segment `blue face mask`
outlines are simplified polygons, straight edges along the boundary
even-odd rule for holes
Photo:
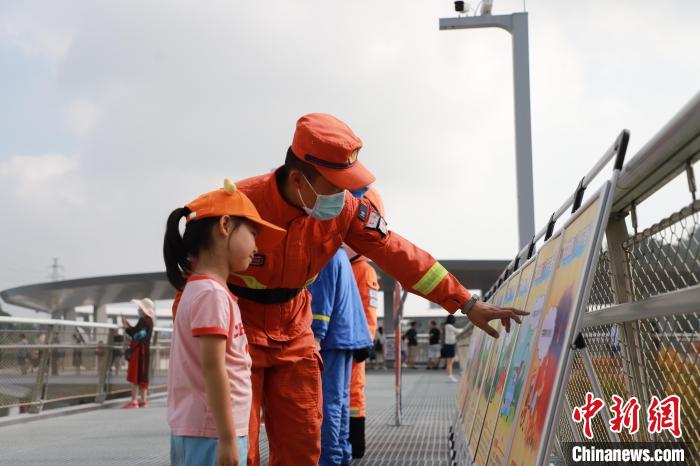
[[[303,210],[309,215],[319,220],[329,220],[335,218],[342,212],[344,205],[344,191],[335,194],[329,195],[318,194],[303,173],[302,175],[315,194],[316,198],[313,208],[308,208],[305,204],[299,189],[298,192],[303,206]]]

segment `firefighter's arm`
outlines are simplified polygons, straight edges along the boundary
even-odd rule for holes
[[[501,319],[508,330],[511,318],[520,323],[520,316],[529,313],[510,308],[502,309],[496,306],[479,301],[471,303],[470,310],[466,310],[467,304],[473,295],[431,255],[396,233],[388,230],[386,222],[368,200],[350,198],[346,206],[353,213],[345,240],[355,251],[370,258],[382,269],[399,281],[406,290],[440,305],[452,314],[462,308],[474,325],[482,329],[494,337],[498,337],[498,332],[488,324],[491,320]]]
[[[345,240],[355,251],[373,260],[378,266],[400,282],[406,290],[440,305],[452,314],[471,298],[470,292],[431,255],[396,233],[388,230],[386,222],[367,199],[351,199],[346,208],[351,208],[353,215]]]
[[[316,339],[320,341],[325,338],[332,315],[335,304],[337,277],[338,268],[334,260],[331,260],[320,272],[317,278],[309,287],[309,291],[312,296],[311,306],[312,312],[312,330]]]

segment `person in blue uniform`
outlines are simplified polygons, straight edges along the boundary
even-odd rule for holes
[[[349,440],[349,389],[353,357],[354,352],[357,359],[366,358],[372,343],[361,299],[350,263],[345,251],[341,248],[321,271],[315,281],[308,287],[312,297],[311,307],[313,315],[312,329],[322,356],[324,367],[322,378],[323,408],[323,418],[321,430],[321,449],[320,466],[334,466],[352,463],[352,450]]]

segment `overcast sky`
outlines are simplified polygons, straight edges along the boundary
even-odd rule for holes
[[[511,37],[503,30],[438,31],[438,17],[454,16],[451,1],[277,1],[255,2],[211,1],[0,1],[0,193],[2,256],[0,263],[0,289],[47,280],[52,257],[59,257],[66,278],[162,270],[162,239],[166,214],[201,193],[220,186],[224,177],[239,179],[263,173],[281,164],[299,116],[309,112],[331,112],[348,123],[365,143],[359,157],[374,172],[388,212],[389,226],[440,258],[479,259],[512,258],[517,248]],[[631,130],[630,154],[634,153],[699,90],[700,1],[541,1],[529,0],[530,56],[536,223],[538,230],[624,127]],[[686,202],[681,185],[648,220]],[[522,1],[495,0],[494,14],[522,11]]]

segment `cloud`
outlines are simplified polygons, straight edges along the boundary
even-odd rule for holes
[[[24,203],[36,203],[42,206],[51,205],[59,206],[65,203],[76,205],[81,204],[85,201],[80,191],[80,186],[75,183],[75,176],[78,166],[76,158],[58,154],[45,154],[36,156],[15,155],[6,160],[0,161],[0,182],[5,192],[4,199],[16,198],[15,200]]]
[[[75,100],[67,106],[65,113],[65,123],[67,128],[80,134],[85,134],[90,132],[94,127],[97,121],[98,115],[98,109],[93,103],[85,100]]]
[[[4,116],[11,129],[12,148],[0,147],[0,206],[12,209],[16,224],[9,230],[18,247],[7,253],[15,264],[24,263],[32,250],[31,266],[43,270],[51,257],[61,255],[69,277],[161,269],[162,228],[166,213],[229,178],[238,179],[263,173],[281,164],[299,115],[324,110],[346,120],[365,142],[360,158],[376,173],[392,227],[441,258],[512,258],[517,241],[513,122],[511,37],[502,30],[438,31],[438,17],[453,15],[451,2],[269,2],[264,5],[252,2],[166,0],[106,2],[70,0],[59,2],[1,2],[0,39],[13,54],[23,54],[47,66],[30,68],[11,61],[15,81],[0,75],[0,85],[25,86]],[[676,1],[663,8],[643,2],[588,3],[529,1],[533,145],[537,226],[563,201],[623,127],[632,128],[631,151],[643,144],[696,90],[700,69],[692,46],[698,42],[697,5]],[[520,10],[521,1],[497,2],[494,14]],[[36,229],[36,216],[50,215],[56,221],[51,231]],[[27,274],[13,274],[15,282],[40,281]]]

